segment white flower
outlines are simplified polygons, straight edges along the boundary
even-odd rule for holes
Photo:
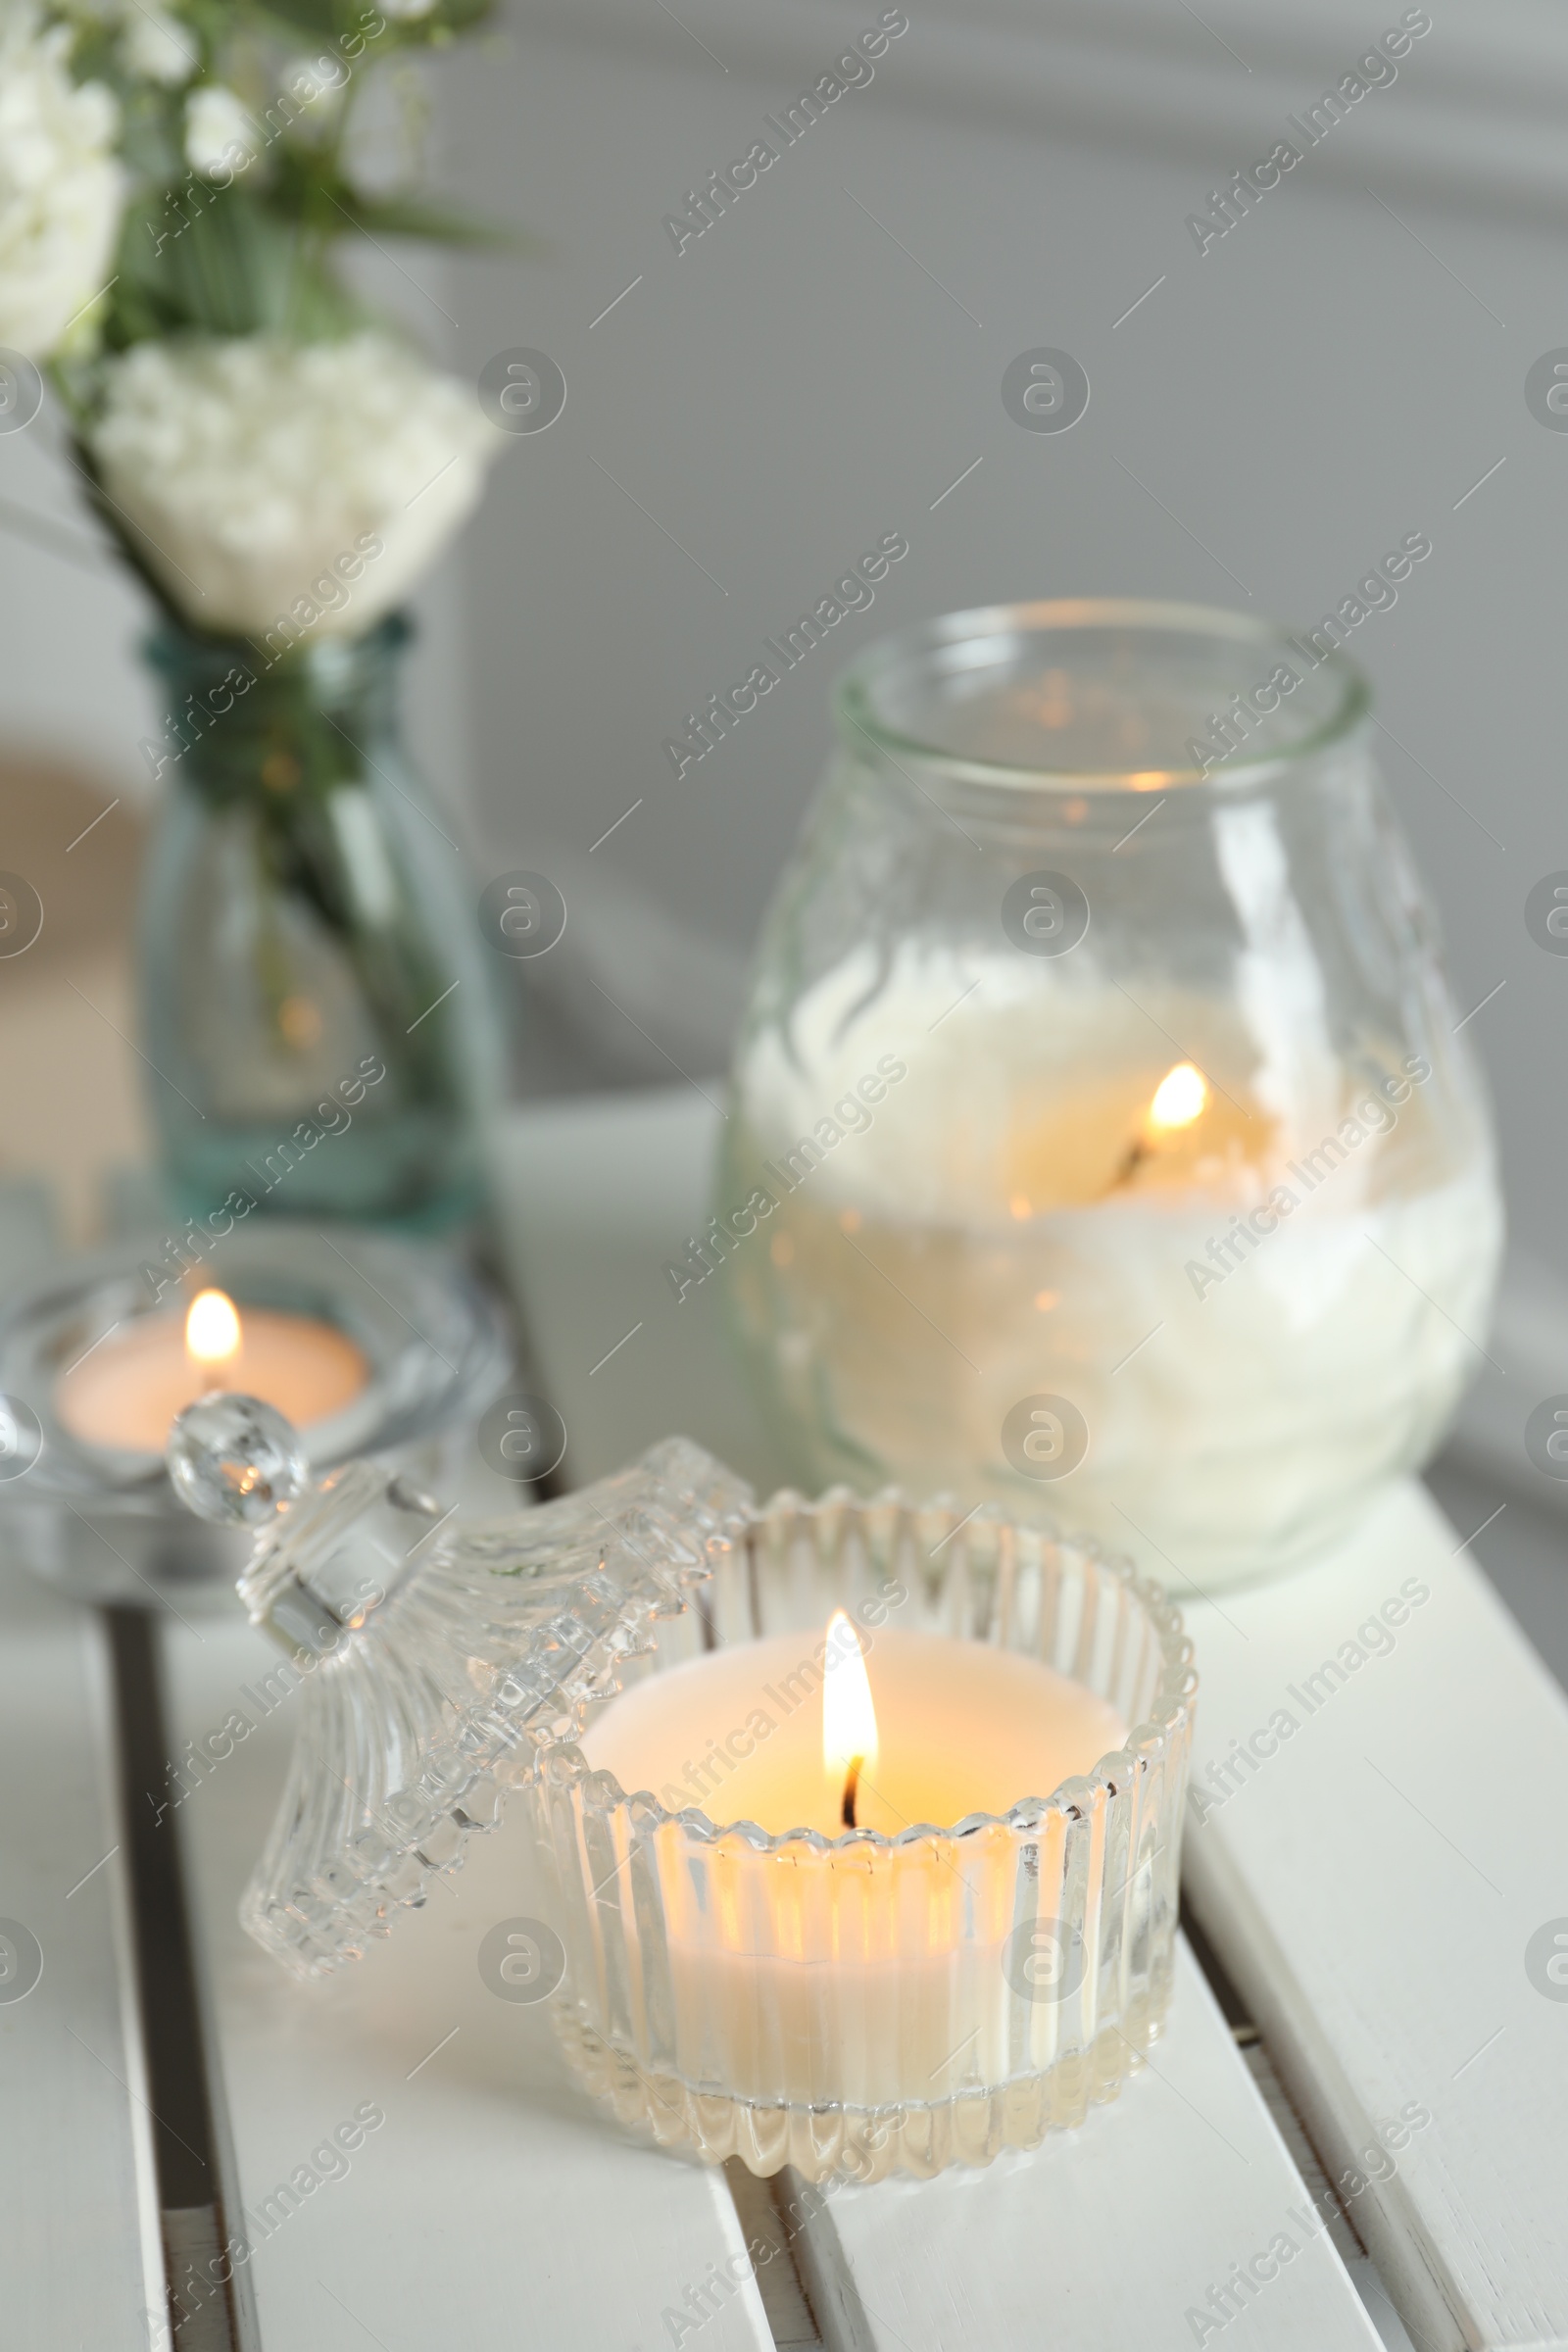
[[[348,87],[350,74],[343,64],[325,56],[316,58],[302,56],[290,62],[280,76],[280,91],[285,100],[308,111],[314,119],[314,125],[325,125],[338,111]]]
[[[435,0],[381,0],[383,14],[395,20],[410,21],[420,19],[430,14]]]
[[[172,87],[188,80],[200,61],[200,46],[189,27],[162,10],[141,6],[138,0],[127,0],[121,45],[129,70],[163,85]]]
[[[438,372],[386,335],[365,332],[345,341],[298,347],[267,337],[143,343],[111,364],[106,409],[91,441],[109,495],[134,527],[146,562],[177,607],[199,628],[262,638],[285,623],[314,635],[359,635],[402,599],[479,496],[485,464],[502,444],[469,388]]]
[[[39,360],[51,355],[110,278],[124,190],[123,173],[114,152],[120,113],[112,93],[100,83],[74,84],[69,71],[70,29],[62,24],[37,34],[25,21],[15,19],[0,39],[0,344]]]
[[[192,91],[186,103],[185,152],[192,169],[204,176],[224,181],[245,170],[260,150],[263,136],[237,95],[223,84],[208,84]]]

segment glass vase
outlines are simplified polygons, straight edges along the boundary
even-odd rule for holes
[[[202,1218],[236,1195],[267,1212],[386,1222],[434,1232],[465,1219],[480,1201],[483,1120],[500,1094],[500,1037],[464,863],[403,751],[397,709],[398,672],[410,626],[395,615],[361,640],[323,639],[269,660],[264,650],[161,625],[146,651],[170,703],[160,765],[166,796],[148,853],[140,911],[142,1054],[167,1179],[181,1214]]]
[[[743,1352],[803,1485],[897,1483],[1048,1510],[1202,1590],[1278,1571],[1331,1544],[1385,1482],[1427,1457],[1480,1357],[1501,1232],[1487,1111],[1439,966],[1435,925],[1371,760],[1366,684],[1327,641],[1186,607],[1078,602],[962,613],[873,647],[841,682],[835,754],[765,929],[736,1067],[712,1224],[671,1275],[678,1292],[720,1272]]]

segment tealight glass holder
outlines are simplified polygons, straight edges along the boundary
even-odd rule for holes
[[[1466,1029],[1440,971],[1436,922],[1375,765],[1369,691],[1325,625],[1298,636],[1243,615],[1173,605],[1080,600],[961,612],[872,646],[840,681],[834,755],[764,930],[742,1032],[710,1222],[665,1269],[679,1296],[719,1281],[771,1430],[802,1486],[919,1484],[1056,1515],[1201,1592],[1278,1573],[1325,1548],[1436,1446],[1485,1345],[1501,1227],[1488,1114]]]
[[[1123,1564],[989,1508],[965,1519],[953,1504],[916,1505],[894,1494],[865,1503],[841,1491],[811,1504],[785,1493],[757,1515],[678,1619],[659,1626],[652,1653],[623,1670],[627,1685],[718,1646],[798,1634],[803,1665],[816,1655],[830,1612],[893,1611],[902,1627],[998,1645],[1042,1661],[1107,1702],[1127,1728],[1124,1743],[1055,1788],[1024,1792],[1005,1813],[879,1831],[767,1833],[624,1789],[569,1741],[548,1750],[532,1793],[538,1827],[560,1872],[568,1972],[556,2013],[570,2061],[622,2120],[660,2141],[770,2175],[788,2164],[807,2179],[930,2176],[955,2163],[976,2166],[1083,2121],[1092,2103],[1113,2098],[1160,2032],[1170,1997],[1194,1676],[1178,1614]]]
[[[304,1457],[316,1472],[371,1453],[425,1483],[449,1484],[454,1448],[506,1381],[511,1354],[496,1306],[453,1259],[434,1249],[338,1226],[330,1232],[279,1219],[235,1228],[187,1281],[177,1281],[131,1243],[71,1262],[0,1304],[0,1524],[27,1568],[81,1601],[186,1606],[215,1594],[226,1598],[249,1554],[248,1542],[228,1529],[202,1524],[177,1502],[158,1448],[88,1442],[62,1416],[62,1383],[83,1360],[101,1368],[108,1349],[162,1319],[177,1325],[198,1287],[220,1283],[239,1310],[305,1317],[349,1341],[364,1360],[365,1382],[342,1406],[302,1431]]]
[[[1115,2094],[1160,2031],[1170,1996],[1195,1675],[1177,1612],[1125,1565],[994,1511],[783,1494],[759,1513],[743,1484],[687,1441],[669,1440],[613,1479],[511,1520],[449,1524],[412,1544],[407,1514],[439,1506],[355,1462],[293,1498],[287,1425],[269,1433],[241,1398],[185,1415],[181,1490],[264,1524],[240,1592],[300,1667],[298,1741],[275,1826],[241,1907],[249,1933],[298,1974],[319,1975],[360,1954],[494,1823],[508,1789],[516,1789],[557,1888],[556,1914],[518,1960],[549,1994],[567,2060],[621,2121],[665,2146],[770,2175],[788,2163],[812,2180],[930,2174],[1032,2144]],[[909,1630],[1003,1648],[1052,1669],[1109,1709],[1124,1736],[1089,1772],[948,1824],[776,1835],[682,1806],[589,1768],[581,1743],[618,1697],[711,1651],[798,1634],[807,1659],[834,1609],[878,1622],[891,1607]],[[389,1588],[380,1562],[410,1563]]]

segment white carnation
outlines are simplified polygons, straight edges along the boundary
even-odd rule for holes
[[[110,278],[124,190],[123,173],[114,151],[120,113],[112,93],[100,83],[74,84],[69,70],[70,28],[60,25],[38,34],[24,21],[15,20],[0,40],[0,344],[36,359],[48,358]]]
[[[91,439],[107,491],[137,535],[146,562],[176,606],[201,629],[260,637],[288,615],[312,634],[358,635],[398,603],[474,505],[499,439],[470,391],[382,334],[364,333],[342,342],[297,346],[265,337],[138,345],[111,366],[105,412]],[[372,538],[380,546],[343,586],[344,564]]]
[[[244,171],[259,153],[263,135],[235,92],[222,84],[207,84],[190,92],[185,112],[185,152],[192,169],[207,178],[225,178]]]

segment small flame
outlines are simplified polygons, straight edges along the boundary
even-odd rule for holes
[[[233,1303],[221,1290],[210,1289],[200,1293],[192,1302],[185,1322],[185,1345],[189,1358],[205,1368],[217,1368],[225,1364],[237,1354],[241,1341],[241,1324]]]
[[[1182,1062],[1172,1067],[1156,1089],[1150,1109],[1148,1123],[1151,1132],[1157,1134],[1189,1126],[1203,1112],[1208,1101],[1209,1089],[1200,1071],[1192,1062]]]
[[[826,1631],[827,1653],[823,1689],[823,1766],[834,1786],[875,1765],[878,1751],[878,1732],[869,1682],[858,1633],[846,1611],[834,1610]]]

